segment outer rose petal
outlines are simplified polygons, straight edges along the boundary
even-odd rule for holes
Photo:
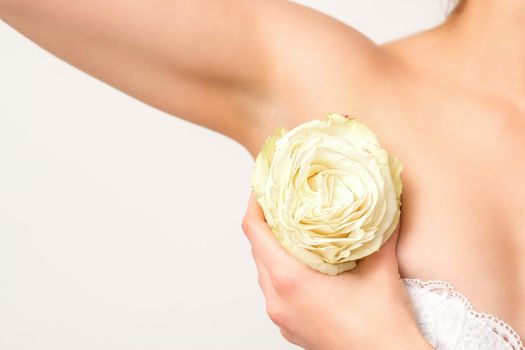
[[[299,125],[288,132],[282,128],[276,129],[274,135],[268,138],[256,160],[251,183],[258,201],[262,208],[267,222],[281,244],[300,261],[321,272],[333,275],[355,268],[357,260],[378,251],[393,233],[399,222],[402,186],[400,175],[403,167],[400,161],[381,148],[378,138],[367,126],[350,117],[329,113],[324,120],[315,119]]]
[[[284,128],[277,128],[272,136],[268,137],[265,141],[265,143],[260,152],[256,158],[251,180],[251,184],[257,199],[257,197],[261,196],[264,191],[263,188],[269,173],[269,171],[275,150],[276,146],[275,145],[276,143],[286,131]]]
[[[391,171],[392,176],[394,183],[395,190],[399,205],[401,206],[402,202],[401,200],[402,186],[402,182],[400,177],[400,173],[401,173],[403,169],[403,165],[402,164],[395,156],[391,155],[389,157],[390,164],[389,164]]]

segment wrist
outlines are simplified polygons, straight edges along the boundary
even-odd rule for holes
[[[354,337],[343,339],[338,339],[337,344],[329,348],[342,350],[351,349],[384,350],[405,350],[409,349],[414,350],[435,350],[426,339],[421,332],[417,325],[403,325],[394,327],[396,329],[392,331],[383,331],[376,329],[376,333],[374,335],[367,331],[367,334],[361,333],[362,337],[358,339]]]
[[[381,349],[404,350],[408,349],[427,350],[432,350],[434,349],[426,339],[417,327],[412,327],[400,329],[395,334],[390,337],[383,337],[383,343],[380,348]]]

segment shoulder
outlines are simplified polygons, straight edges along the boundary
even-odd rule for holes
[[[326,72],[330,66],[339,69],[343,67],[358,70],[365,65],[372,65],[379,62],[382,52],[381,48],[366,36],[351,26],[335,18],[314,9],[295,3],[287,1],[270,2],[260,14],[261,26],[266,47],[268,48],[269,60],[272,64],[274,73],[290,73],[297,70],[303,75],[320,71]]]

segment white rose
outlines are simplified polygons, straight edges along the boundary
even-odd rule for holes
[[[378,251],[393,233],[398,225],[400,215],[402,184],[400,177],[403,166],[397,158],[389,154],[381,147],[377,137],[368,127],[353,118],[332,113],[323,120],[312,120],[298,126],[287,132],[282,128],[276,129],[274,135],[266,139],[264,146],[256,158],[251,184],[254,193],[264,213],[267,222],[281,244],[300,261],[321,272],[332,275],[355,268],[357,260]]]

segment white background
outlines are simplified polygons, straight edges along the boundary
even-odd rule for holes
[[[158,111],[110,87],[56,58],[0,21],[0,350],[51,349],[55,350],[98,349],[246,349],[250,350],[291,349],[267,317],[248,243],[240,227],[249,191],[252,158],[239,144],[219,134]],[[379,43],[412,33],[437,24],[444,19],[446,0],[323,0],[297,1],[327,13],[351,25]]]

